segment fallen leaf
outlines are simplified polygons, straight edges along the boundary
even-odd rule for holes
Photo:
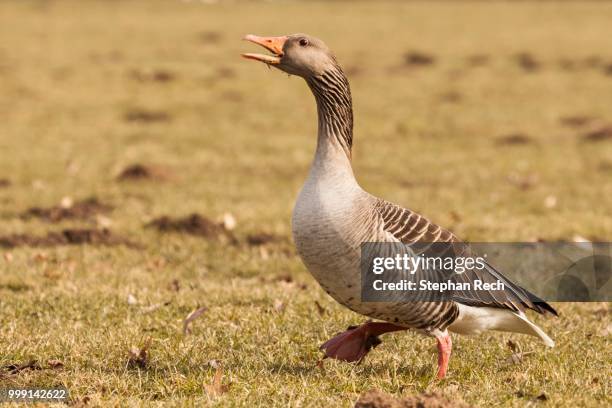
[[[550,195],[546,197],[544,201],[544,206],[547,208],[551,209],[557,206],[557,200],[556,196]]]
[[[180,281],[177,279],[173,279],[170,284],[169,287],[169,289],[175,292],[179,292],[180,290]]]
[[[229,390],[229,385],[222,384],[223,368],[220,364],[215,372],[212,384],[204,384],[204,388],[206,391],[206,393],[212,396],[217,396],[221,395],[225,393]]]
[[[326,309],[317,301],[315,300],[314,302],[316,306],[318,312],[320,316],[322,316],[326,313]]]
[[[259,247],[260,256],[262,260],[268,260],[270,257],[269,252],[266,247],[262,246]]]
[[[509,348],[514,352],[521,351],[521,349],[520,345],[514,342],[513,340],[509,339],[507,343],[506,343]]]
[[[282,312],[285,308],[286,306],[284,302],[279,299],[276,299],[274,302],[274,310],[276,310],[278,312]]]
[[[506,361],[509,365],[513,365],[518,364],[523,361],[524,357],[534,353],[535,352],[532,351],[528,352],[515,352],[510,355],[506,360]]]
[[[50,359],[47,361],[47,365],[51,368],[55,369],[64,367],[64,363],[59,360],[55,359]]]
[[[129,350],[128,363],[128,367],[147,368],[149,354],[148,352],[151,342],[151,337],[148,337],[145,341],[142,347],[133,347]]]
[[[88,406],[89,403],[91,399],[89,396],[85,396],[81,399],[76,401],[76,402],[73,406],[73,408],[82,408]]]
[[[63,197],[60,202],[60,207],[64,209],[70,209],[74,204],[74,202],[72,198],[68,196],[64,197]]]
[[[96,218],[96,223],[98,227],[103,228],[110,228],[112,225],[112,220],[109,218],[105,216],[101,215],[97,215]]]
[[[507,359],[506,361],[507,363],[512,365],[513,364],[515,365],[520,363],[522,360],[522,355],[519,353],[512,353]]]
[[[234,230],[237,224],[235,217],[230,213],[225,213],[223,214],[222,219],[222,224],[225,229],[229,231]]]
[[[189,327],[192,322],[200,316],[206,311],[208,310],[207,307],[201,307],[197,309],[196,309],[189,314],[185,319],[183,323],[183,334],[186,335],[190,333],[191,333],[191,331]]]
[[[141,310],[144,314],[153,312],[154,311],[164,306],[167,306],[171,304],[172,302],[170,301],[166,301],[166,302],[154,304],[149,306],[145,307]]]

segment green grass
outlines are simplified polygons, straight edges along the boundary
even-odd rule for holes
[[[245,2],[212,4],[169,1],[17,1],[0,3],[0,175],[13,183],[0,191],[0,235],[15,233],[41,234],[69,226],[92,226],[85,222],[49,223],[18,217],[28,207],[55,205],[66,195],[75,199],[94,196],[117,207],[109,216],[113,230],[143,245],[143,249],[92,246],[0,249],[0,283],[0,367],[33,359],[46,367],[48,359],[61,360],[63,368],[27,371],[0,377],[0,387],[65,385],[76,402],[88,396],[91,404],[143,405],[155,401],[171,404],[350,406],[362,392],[375,387],[400,396],[431,390],[478,405],[522,406],[544,392],[550,406],[604,406],[610,404],[609,304],[557,304],[560,319],[534,319],[556,340],[557,347],[549,351],[530,338],[500,334],[456,338],[449,379],[434,382],[435,342],[411,333],[392,334],[359,366],[329,361],[317,368],[319,344],[348,325],[364,320],[328,299],[302,265],[290,243],[290,212],[313,155],[316,129],[315,104],[304,83],[238,57],[255,47],[238,40],[246,33],[277,35],[301,31],[324,38],[349,72],[355,104],[355,171],[365,190],[420,211],[470,241],[570,240],[576,235],[604,241],[612,238],[612,141],[584,142],[581,130],[561,126],[560,117],[586,115],[611,123],[612,77],[603,73],[612,60],[609,44],[612,5],[603,3],[375,3]],[[182,215],[195,211],[216,218],[229,211],[238,221],[236,233],[241,242],[250,233],[271,232],[287,239],[269,246],[267,256],[244,244],[236,246],[178,234],[162,235],[142,225],[161,214]],[[137,161],[170,167],[174,176],[167,182],[117,183],[114,178],[122,168]],[[128,368],[128,351],[151,337],[148,369]],[[126,122],[125,113],[136,110],[165,111],[171,120],[157,123]],[[206,394],[215,372],[210,360],[221,362],[229,391],[215,398]],[[417,50],[437,57],[433,66],[406,67],[403,54]],[[540,69],[527,73],[516,64],[515,53],[528,52],[541,63]],[[199,305],[210,309],[193,323],[191,335],[182,336],[182,319]],[[517,365],[508,365],[510,337],[531,353]],[[524,145],[498,145],[497,137],[523,132],[531,142]],[[594,55],[602,59],[601,65],[562,69],[559,60],[585,61]],[[138,80],[136,73],[170,72],[169,82]],[[467,60],[474,55],[488,55],[488,64],[472,68]],[[460,93],[459,102],[442,101],[441,94]],[[553,209],[543,205],[549,195],[558,199]],[[518,188],[516,180],[535,180],[528,188]],[[180,282],[179,292],[169,289],[174,278]],[[148,313],[147,306],[172,302]],[[315,299],[327,310],[321,317]],[[276,277],[292,275],[290,284]],[[139,303],[128,305],[130,293]]]

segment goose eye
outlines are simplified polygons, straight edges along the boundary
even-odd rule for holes
[[[307,39],[303,38],[299,40],[299,42],[300,46],[304,47],[308,45],[309,44]]]

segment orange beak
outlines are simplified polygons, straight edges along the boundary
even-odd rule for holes
[[[287,36],[275,37],[262,37],[250,34],[244,37],[244,40],[249,41],[262,46],[272,53],[274,55],[269,55],[250,53],[245,53],[241,55],[245,58],[255,60],[271,65],[276,65],[280,64],[281,57],[284,55],[283,51],[283,47],[288,37]]]

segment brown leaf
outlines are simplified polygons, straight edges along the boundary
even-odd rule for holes
[[[320,316],[322,316],[326,313],[326,309],[317,301],[315,300],[314,302],[316,306],[318,312]]]
[[[507,343],[506,343],[509,348],[514,352],[520,352],[521,350],[521,348],[519,344],[514,342],[513,340],[509,339]]]
[[[200,316],[206,311],[208,310],[207,307],[201,307],[197,309],[196,309],[189,314],[185,319],[183,323],[183,334],[186,335],[190,333],[191,333],[191,331],[189,327],[192,322]]]
[[[129,351],[128,363],[128,367],[146,368],[148,363],[148,359],[149,355],[148,350],[150,346],[152,338],[148,337],[145,341],[142,347],[138,348],[139,347],[132,347]]]
[[[518,364],[523,361],[524,357],[534,353],[533,351],[528,352],[524,352],[518,351],[520,352],[515,352],[510,355],[506,360],[506,361],[509,365],[513,365]]]
[[[175,292],[179,292],[180,290],[180,281],[177,279],[173,279],[170,284],[169,287],[170,290]]]
[[[89,403],[91,399],[89,396],[85,396],[81,399],[76,401],[74,405],[73,404],[73,408],[82,408],[88,406]]]
[[[506,362],[511,365],[515,365],[520,363],[522,360],[522,354],[520,353],[513,353],[507,358]]]
[[[57,359],[49,359],[47,362],[47,364],[50,368],[55,369],[64,367],[64,363]]]
[[[214,375],[212,384],[204,384],[204,388],[207,394],[214,396],[219,396],[229,391],[230,384],[224,385],[223,383],[222,385],[223,369],[222,365],[219,365],[216,370]]]

